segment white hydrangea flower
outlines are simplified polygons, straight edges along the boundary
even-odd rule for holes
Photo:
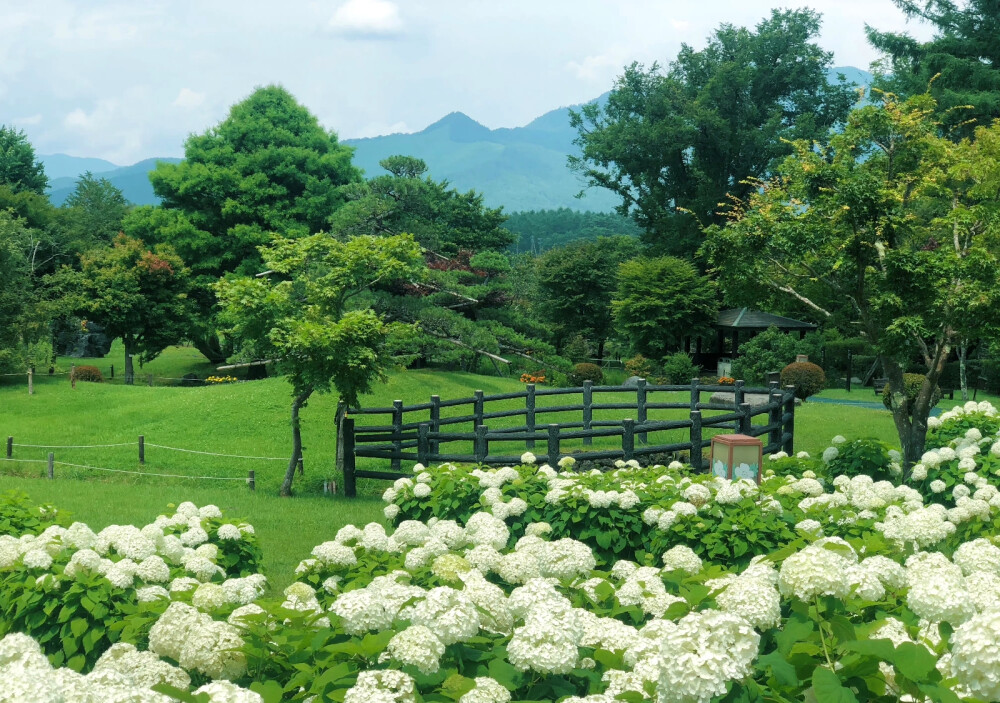
[[[489,677],[475,677],[475,687],[460,697],[458,703],[509,703],[511,700],[511,695],[508,689],[495,680]]]
[[[691,548],[684,545],[676,545],[663,554],[662,559],[665,571],[676,570],[680,570],[692,575],[699,573],[702,568],[702,560]]]
[[[847,571],[858,560],[853,550],[848,544],[834,541],[826,542],[820,540],[785,559],[779,570],[778,585],[782,594],[794,596],[804,601],[809,601],[820,595],[827,595],[844,599],[850,592],[852,585]]]
[[[432,630],[422,625],[412,625],[394,635],[388,644],[388,651],[392,657],[404,665],[414,666],[422,673],[426,675],[434,674],[439,670],[441,657],[445,651],[445,646]]]
[[[1000,699],[1000,649],[996,646],[1000,638],[1000,611],[992,610],[972,617],[966,622],[956,628],[951,638],[951,659],[949,663],[950,674],[971,691],[975,698],[988,701]]]
[[[521,463],[527,465],[531,465],[536,463],[537,459],[533,453],[529,452],[525,452],[521,457]]]
[[[383,670],[362,671],[358,673],[357,682],[353,687],[347,690],[344,696],[344,703],[414,703],[416,699],[416,689],[414,679],[403,672],[389,669]]]
[[[229,541],[239,541],[242,537],[242,533],[237,525],[227,524],[220,525],[217,531],[217,535],[220,540]]]

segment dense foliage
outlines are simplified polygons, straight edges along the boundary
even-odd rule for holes
[[[780,382],[782,387],[794,386],[796,397],[803,400],[822,391],[826,384],[826,377],[822,367],[810,362],[794,362],[784,367],[780,373]]]
[[[699,246],[701,226],[719,222],[718,206],[730,194],[742,199],[755,189],[746,179],[765,177],[790,150],[788,140],[826,141],[830,128],[843,121],[855,97],[849,85],[830,85],[826,71],[832,64],[832,54],[821,49],[814,41],[820,30],[820,15],[810,10],[775,10],[752,30],[723,23],[710,37],[704,49],[697,50],[686,44],[664,73],[656,63],[648,68],[634,63],[619,77],[606,102],[593,102],[570,114],[582,155],[569,160],[590,185],[606,188],[622,198],[618,213],[633,216],[644,231],[642,239],[658,252],[691,257]]]
[[[539,254],[551,249],[564,247],[580,240],[589,241],[604,237],[625,236],[638,239],[642,229],[632,219],[613,213],[581,211],[560,208],[553,210],[515,212],[508,215],[504,226],[519,238],[512,246],[515,251]]]

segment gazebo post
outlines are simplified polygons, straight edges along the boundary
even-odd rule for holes
[[[734,326],[732,337],[732,352],[731,356],[735,359],[738,355],[739,339],[739,328]]]

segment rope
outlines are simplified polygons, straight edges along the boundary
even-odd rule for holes
[[[190,479],[207,480],[239,481],[248,482],[248,478],[236,477],[220,477],[194,476],[149,472],[133,471],[113,469],[56,461],[52,464],[63,466],[92,470],[146,476],[166,477]]]
[[[225,454],[170,447],[146,442],[145,446],[165,449],[175,451],[203,455],[222,457],[236,458],[254,460],[288,461],[290,459],[283,457],[279,458],[275,457],[249,456]]]
[[[123,443],[90,445],[48,445],[26,444],[14,443],[11,445],[15,447],[38,448],[75,448],[101,448],[125,446],[133,446],[138,444],[138,442],[127,442]]]
[[[36,379],[44,378],[49,376],[64,375],[68,375],[70,372],[60,372],[51,374],[47,373],[39,373],[33,374]],[[0,376],[19,376],[19,377],[28,375],[26,371],[25,372],[0,374]]]
[[[43,463],[48,464],[47,460],[27,459],[20,459],[14,458],[0,457],[0,460],[21,463]]]

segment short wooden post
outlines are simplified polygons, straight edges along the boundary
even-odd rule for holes
[[[744,402],[739,406],[739,410],[741,413],[739,432],[743,434],[749,435],[752,427],[752,414],[751,404]]]
[[[114,370],[114,366],[113,363],[110,367],[110,379],[113,380],[115,376]]]
[[[75,364],[71,364],[70,378],[71,382],[71,388],[75,389],[76,387]]]
[[[641,425],[645,424],[647,417],[646,403],[647,399],[647,391],[646,387],[647,383],[645,379],[640,379],[637,383],[637,423]],[[638,438],[640,444],[647,444],[647,436],[645,432],[640,432]]]
[[[27,372],[28,394],[33,396],[33,368],[29,367]]]
[[[430,423],[430,430],[436,433],[440,431],[440,414],[441,410],[440,405],[440,395],[431,395]],[[436,454],[440,454],[440,445],[439,440],[431,440],[430,447],[430,452]]]
[[[13,441],[13,437],[9,435],[7,439],[6,450],[6,459],[12,459]]]
[[[795,387],[791,385],[785,387],[786,398],[784,414],[790,415],[782,430],[784,436],[786,434],[789,436],[784,441],[782,449],[790,456],[794,454],[794,424],[795,402]]]
[[[482,390],[474,390],[474,417],[473,424],[474,428],[478,427],[483,424],[484,404],[484,396]]]
[[[583,380],[583,430],[588,433],[592,428],[592,392],[593,382],[590,380]],[[583,445],[588,446],[593,445],[593,437],[587,436],[583,438]]]
[[[783,410],[782,395],[777,381],[770,384],[769,403],[771,406],[768,422],[769,428],[768,444],[772,453],[777,451],[781,448],[782,425],[781,419]]]
[[[474,442],[475,442],[474,450],[476,462],[480,464],[485,463],[488,453],[488,444],[486,436],[488,431],[488,427],[484,425],[477,425],[474,430],[475,436]]]
[[[54,452],[48,452],[47,476],[50,480],[54,479]]]
[[[144,436],[139,434],[138,441],[138,448],[139,462],[142,466],[145,462],[144,445]]]
[[[152,387],[154,384],[153,385],[154,378],[153,374],[147,374],[147,378],[148,386]]]
[[[535,413],[536,403],[535,393],[536,389],[535,384],[531,383],[526,384],[526,428],[528,433],[531,434],[535,432]],[[535,444],[535,439],[530,439],[526,441],[526,448],[534,448]]]
[[[255,470],[248,470],[248,477],[247,482],[250,490],[255,492]]]
[[[549,465],[554,467],[558,465],[560,449],[559,424],[551,423],[548,426],[548,442],[547,440],[548,461]]]
[[[429,462],[430,446],[428,437],[430,428],[429,423],[421,423],[418,428],[418,444],[417,448],[418,462],[426,467]]]
[[[300,476],[304,475],[304,458],[300,452],[300,456],[298,460],[298,472]],[[303,446],[302,451],[304,452],[305,448]]]
[[[851,392],[851,381],[853,372],[852,368],[853,364],[853,352],[849,348],[847,355],[847,369],[845,383],[845,388],[847,392]]]
[[[702,416],[700,410],[692,410],[690,414],[691,423],[690,432],[690,442],[691,446],[689,463],[695,471],[700,471],[703,469],[702,448]]]
[[[690,410],[693,412],[698,410],[698,404],[700,401],[700,380],[697,376],[691,379],[691,385]]]
[[[344,449],[343,453],[344,461],[344,484],[345,496],[350,497],[356,497],[356,485],[355,470],[356,466],[355,447],[355,436],[354,419],[349,417],[344,419],[343,424],[343,435]]]
[[[734,384],[734,410],[739,413],[744,402],[744,388],[745,382],[742,380],[736,380]],[[737,418],[734,423],[734,431],[738,433],[741,432],[742,418]]]
[[[403,415],[403,401],[398,399],[393,401],[393,405],[392,434],[397,437],[393,442],[393,452],[394,456],[391,460],[391,470],[396,471],[401,471],[401,460],[399,455],[402,451],[402,440],[398,436],[402,433]]]
[[[623,458],[627,461],[633,459],[634,455],[634,439],[635,441],[634,429],[635,421],[630,418],[625,418],[622,423],[623,431],[622,442]]]

